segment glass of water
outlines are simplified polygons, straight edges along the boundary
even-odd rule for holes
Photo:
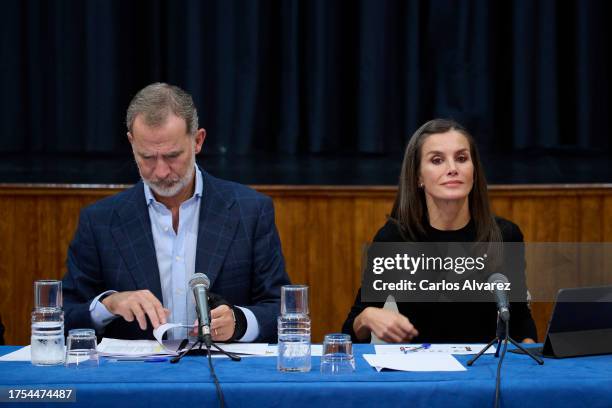
[[[38,280],[34,282],[34,309],[49,308],[56,308],[60,309],[63,307],[62,288],[62,281],[58,280]]]
[[[320,369],[322,374],[349,374],[354,372],[355,368],[355,361],[352,348],[352,343],[349,335],[345,334],[334,333],[325,335],[321,360],[321,365]]]
[[[97,341],[95,331],[92,329],[73,329],[69,331],[66,343],[67,343],[66,358],[65,365],[72,368],[91,367],[98,367],[99,363],[99,359],[97,351]]]
[[[45,366],[48,365],[59,365],[64,363],[65,354],[64,337],[64,313],[62,309],[54,308],[38,308],[33,311],[31,317],[31,361],[33,365]]]
[[[278,321],[278,349],[277,370],[285,372],[308,372],[311,368],[311,322],[308,315],[300,315],[294,314],[292,315],[279,316]]]

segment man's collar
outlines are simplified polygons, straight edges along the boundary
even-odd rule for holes
[[[194,193],[190,199],[194,197],[201,198],[203,191],[203,178],[202,173],[197,164],[194,164],[195,168],[195,184]],[[158,202],[149,186],[143,181],[144,187],[144,194],[147,206],[154,202]]]

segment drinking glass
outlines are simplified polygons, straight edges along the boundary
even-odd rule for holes
[[[277,370],[285,372],[308,372],[311,368],[311,321],[308,315],[301,315],[293,314],[278,317],[278,347]]]
[[[89,367],[97,367],[99,364],[99,359],[97,351],[97,341],[94,329],[71,329],[67,338],[66,362],[65,363],[66,367],[76,368]]]
[[[49,308],[56,308],[60,309],[63,307],[62,290],[62,281],[58,280],[38,280],[34,282],[34,309]]]
[[[285,285],[281,287],[281,315],[309,315],[308,290],[308,285]]]
[[[322,374],[349,374],[354,372],[355,368],[355,361],[352,349],[352,344],[350,336],[346,334],[333,333],[325,335],[323,345],[320,370]]]

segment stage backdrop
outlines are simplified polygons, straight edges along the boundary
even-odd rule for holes
[[[123,120],[126,107],[136,91],[153,81],[167,81],[191,91],[200,111],[201,123],[213,137],[207,146],[209,151],[227,155],[261,153],[392,154],[401,150],[418,125],[434,117],[453,117],[471,129],[483,149],[508,152],[527,149],[578,150],[588,152],[610,152],[609,124],[604,120],[610,113],[612,35],[605,0],[426,1],[232,0],[209,1],[193,0],[89,0],[5,0],[0,7],[3,18],[0,27],[0,152],[14,152],[51,155],[66,153],[114,155],[128,150]]]

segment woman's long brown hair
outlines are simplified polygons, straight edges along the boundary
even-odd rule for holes
[[[406,148],[402,165],[397,193],[390,218],[398,224],[403,234],[411,240],[416,241],[425,234],[425,226],[427,211],[424,189],[419,188],[418,183],[422,151],[422,147],[427,137],[433,134],[445,133],[454,130],[464,135],[468,141],[470,148],[470,153],[474,169],[474,185],[468,197],[470,216],[474,223],[476,231],[476,242],[502,242],[501,233],[490,206],[486,180],[476,145],[473,138],[465,128],[455,121],[448,119],[434,119],[421,126],[412,136]]]

